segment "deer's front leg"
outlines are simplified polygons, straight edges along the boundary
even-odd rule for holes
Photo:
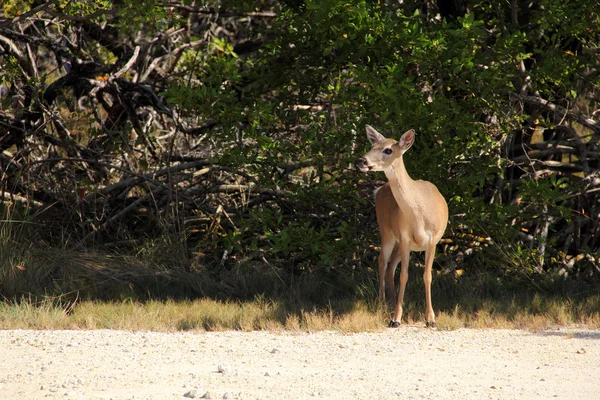
[[[396,300],[396,294],[394,281],[395,273],[397,266],[401,262],[401,257],[400,246],[396,245],[392,254],[389,262],[387,267],[386,274],[385,285],[386,297],[391,306],[393,306]]]
[[[390,324],[390,327],[396,328],[400,326],[403,310],[402,306],[407,282],[408,280],[408,272],[410,256],[410,247],[409,243],[401,243],[400,246],[401,260],[400,283],[400,288],[395,311],[394,316]]]
[[[394,250],[395,241],[383,241],[382,239],[381,250],[379,257],[378,274],[379,272],[379,299],[381,303],[385,303],[386,295],[385,289],[386,287],[386,272],[391,255]]]

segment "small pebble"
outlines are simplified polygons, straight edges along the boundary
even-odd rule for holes
[[[230,365],[222,364],[218,366],[218,372],[224,374],[230,374],[232,369]]]

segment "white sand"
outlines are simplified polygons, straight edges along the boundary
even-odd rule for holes
[[[346,334],[334,332],[306,333],[229,332],[213,333],[167,333],[108,331],[0,331],[0,399],[177,399],[209,397],[215,399],[525,399],[600,399],[600,331],[565,328],[534,333],[520,330],[492,330],[462,329],[454,331],[440,331],[402,325],[400,329],[388,329],[375,333]]]

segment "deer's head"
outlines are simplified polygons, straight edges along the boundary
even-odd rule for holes
[[[414,142],[416,133],[411,129],[403,134],[399,141],[390,138],[386,138],[372,127],[366,124],[366,134],[372,146],[371,150],[355,162],[355,167],[362,172],[377,171],[382,171],[388,168],[394,160],[400,157],[411,147]]]

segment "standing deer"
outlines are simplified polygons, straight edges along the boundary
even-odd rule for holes
[[[408,275],[410,251],[425,251],[425,259],[424,280],[426,300],[426,322],[428,327],[435,327],[435,314],[433,310],[431,296],[432,268],[436,246],[442,237],[446,228],[448,217],[447,203],[435,185],[427,181],[411,179],[406,170],[403,160],[403,155],[414,143],[416,132],[412,130],[406,131],[398,141],[385,137],[370,126],[366,124],[366,134],[373,148],[354,164],[361,172],[376,171],[383,171],[389,182],[378,190],[375,195],[376,211],[381,238],[381,251],[379,257],[379,296],[384,302],[386,293],[389,298],[393,298],[395,292],[393,280],[397,263],[401,261],[400,288],[394,315],[389,327],[399,327],[403,311],[402,306]]]

